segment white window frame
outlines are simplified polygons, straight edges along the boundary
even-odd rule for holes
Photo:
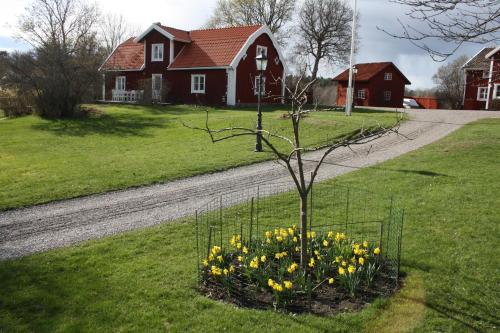
[[[125,91],[126,89],[126,76],[116,76],[115,81],[115,90],[120,91]],[[119,82],[123,82],[123,89],[120,89],[122,84]]]
[[[254,82],[254,94],[256,97],[259,93],[258,88],[258,81],[260,78],[260,76],[256,76]],[[266,82],[266,78],[264,77],[262,77],[262,86],[261,95],[265,95]]]
[[[159,62],[163,61],[164,57],[164,44],[162,43],[153,43],[155,44],[151,44],[151,61],[154,62]],[[156,56],[155,52],[155,48],[158,47],[158,56]],[[160,51],[161,53],[161,58],[160,55]]]
[[[482,78],[484,79],[488,79],[489,77],[489,70],[483,70],[482,73]]]
[[[384,101],[388,102],[391,101],[392,97],[392,91],[384,91]]]
[[[385,72],[384,75],[384,80],[388,81],[392,81],[393,77],[393,73],[391,72]]]
[[[359,89],[357,92],[357,99],[362,99],[362,100],[366,99],[366,94],[365,89]]]
[[[264,50],[264,53],[267,58],[268,52],[267,54],[268,48],[265,46],[257,45],[256,48],[256,56],[260,55],[261,54],[261,50]]]
[[[488,87],[478,87],[477,97],[477,101],[486,101],[487,99],[488,91]],[[484,97],[485,98],[481,98],[481,91],[483,91]]]
[[[204,94],[206,90],[206,75],[204,74],[192,74],[191,77],[191,93]],[[203,89],[200,88],[201,84],[201,78],[203,78]],[[196,81],[197,79],[197,83]]]
[[[500,84],[496,84],[495,82],[494,86],[492,99],[500,99]]]

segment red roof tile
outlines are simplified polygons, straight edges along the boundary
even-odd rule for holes
[[[357,72],[355,76],[355,80],[359,82],[368,81],[377,74],[389,66],[393,66],[399,72],[400,72],[404,79],[410,84],[410,82],[399,70],[392,62],[381,62],[377,63],[364,63],[355,65]],[[333,81],[348,81],[349,73],[349,69],[347,69],[334,78]]]
[[[176,40],[184,41],[188,41],[169,68],[177,69],[182,68],[205,67],[213,67],[228,66],[236,56],[250,36],[259,29],[261,25],[254,26],[234,27],[227,28],[200,30],[196,30],[189,32],[165,26],[161,26],[162,29],[173,35]],[[134,42],[134,37],[121,44],[105,62],[101,69],[106,70],[140,70],[144,63],[144,44]]]
[[[211,67],[220,66],[228,66],[251,35],[262,27],[259,25],[254,26],[249,26],[190,31],[190,35],[192,42],[184,46],[182,50],[170,67],[171,68]]]
[[[134,38],[131,38],[119,45],[116,49],[105,62],[101,68],[105,70],[140,70],[144,64],[144,44],[134,42]]]

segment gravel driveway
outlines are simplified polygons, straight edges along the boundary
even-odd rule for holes
[[[194,210],[216,194],[261,183],[286,182],[293,186],[286,170],[275,162],[265,162],[213,174],[203,175],[167,183],[62,201],[0,213],[0,260],[5,260],[72,244],[90,239],[98,238],[134,229],[147,227],[193,214]],[[318,175],[318,180],[332,178],[359,168],[371,166],[419,148],[437,140],[468,123],[482,118],[493,117],[500,118],[500,112],[424,110],[409,111],[410,120],[401,125],[400,132],[413,140],[394,135],[388,135],[366,145],[358,146],[353,150],[343,149],[330,156]],[[308,154],[307,159],[313,161],[318,158],[319,152]]]

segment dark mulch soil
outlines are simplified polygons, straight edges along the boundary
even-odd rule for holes
[[[401,278],[397,281],[382,271],[377,276],[369,288],[361,286],[354,298],[351,298],[348,292],[341,286],[336,281],[334,285],[323,284],[312,292],[310,296],[305,293],[297,295],[293,302],[287,305],[286,309],[280,309],[293,313],[310,313],[322,316],[331,316],[339,313],[359,311],[379,297],[386,297],[392,294],[398,289],[401,284]],[[244,277],[237,278],[234,286],[229,291],[221,283],[208,278],[200,285],[200,291],[209,298],[226,302],[242,307],[261,309],[274,309],[273,303],[274,299],[272,294],[269,290],[258,289],[256,286],[247,284]]]

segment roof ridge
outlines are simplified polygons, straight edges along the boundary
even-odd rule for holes
[[[249,25],[233,26],[229,26],[213,28],[197,29],[189,31],[190,32],[208,31],[217,30],[233,29],[240,28],[260,27],[264,26],[265,25],[259,24],[255,24],[253,25]]]

